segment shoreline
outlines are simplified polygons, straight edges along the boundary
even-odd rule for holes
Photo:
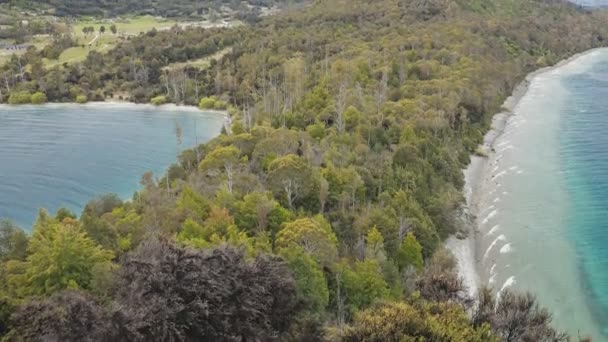
[[[466,203],[463,209],[466,229],[466,236],[463,240],[453,236],[446,241],[445,246],[454,256],[456,260],[458,273],[468,290],[469,295],[476,299],[478,288],[488,285],[489,279],[482,278],[483,270],[478,256],[481,240],[479,234],[479,224],[478,220],[483,206],[485,179],[491,175],[490,162],[496,156],[495,145],[496,141],[505,132],[510,118],[515,115],[515,111],[518,105],[528,92],[532,80],[542,74],[553,71],[595,52],[606,48],[594,48],[571,56],[551,66],[541,68],[530,73],[515,87],[512,93],[503,103],[501,111],[493,115],[490,129],[484,136],[483,143],[479,146],[486,156],[471,155],[471,159],[467,168],[463,170],[465,182],[463,190]]]
[[[132,102],[111,100],[113,101],[92,101],[80,104],[75,102],[49,102],[41,104],[25,104],[13,105],[4,103],[0,103],[0,107],[6,107],[45,106],[55,107],[64,106],[98,107],[134,107],[150,109],[164,109],[174,111],[182,111],[203,112],[216,114],[220,114],[226,116],[230,116],[227,110],[201,109],[199,107],[191,105],[181,105],[170,103],[159,105],[155,105],[148,103],[138,103]]]

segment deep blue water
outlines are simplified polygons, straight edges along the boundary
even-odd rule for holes
[[[45,208],[52,212],[61,207],[66,207],[79,214],[86,203],[95,196],[106,193],[115,193],[128,200],[138,187],[143,172],[152,171],[159,177],[171,163],[175,162],[179,151],[209,140],[220,132],[224,117],[218,114],[185,109],[172,109],[130,105],[104,106],[90,104],[85,106],[71,105],[23,106],[0,106],[0,218],[7,218],[29,230],[39,208]],[[176,132],[181,130],[181,144]]]
[[[590,306],[604,333],[608,335],[608,57],[599,60],[583,73],[572,75],[564,79],[562,83],[570,95],[562,114],[560,155],[571,207],[567,216],[568,233],[571,239],[575,242],[580,271],[581,281]]]

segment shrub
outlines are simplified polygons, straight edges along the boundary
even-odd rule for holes
[[[46,299],[33,300],[19,308],[12,317],[14,331],[10,332],[14,340],[49,341],[96,341],[109,339],[108,332],[110,332],[110,322],[104,308],[88,295],[81,292],[71,290],[58,293]]]
[[[34,104],[43,104],[47,102],[47,97],[44,93],[40,92],[35,92],[31,97],[31,102]]]
[[[25,91],[21,91],[19,92],[13,93],[9,96],[8,103],[13,105],[22,104],[26,104],[31,103],[32,99],[32,95],[29,92]]]
[[[152,104],[156,106],[162,105],[167,103],[167,99],[166,96],[164,96],[160,95],[162,96],[157,96],[152,98],[151,101]]]
[[[214,104],[214,105],[213,109],[220,110],[226,110],[228,106],[229,105],[225,102],[220,100],[216,100]]]
[[[76,103],[83,104],[87,102],[88,102],[87,96],[83,95],[78,95],[76,98]]]
[[[199,107],[202,109],[213,109],[215,108],[217,99],[214,97],[204,97],[206,98],[202,98],[199,103]]]

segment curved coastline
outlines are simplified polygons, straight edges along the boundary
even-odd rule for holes
[[[497,188],[493,180],[493,173],[492,166],[497,157],[497,142],[507,128],[517,130],[517,125],[510,125],[509,119],[515,114],[517,107],[521,101],[529,92],[532,81],[537,77],[564,67],[602,50],[606,51],[606,48],[597,48],[576,54],[550,67],[542,68],[531,73],[515,88],[511,96],[507,98],[502,106],[503,110],[493,116],[491,128],[485,135],[483,143],[480,147],[487,156],[483,157],[475,155],[471,155],[471,161],[468,167],[464,170],[465,184],[464,190],[466,202],[465,210],[467,223],[467,237],[463,239],[451,238],[446,242],[446,246],[454,255],[457,261],[459,272],[469,290],[470,295],[475,296],[481,286],[492,285],[493,280],[482,264],[485,246],[481,243],[484,236],[479,227],[495,214],[495,210],[488,213],[488,208],[493,207],[487,198],[489,192]],[[494,284],[497,291],[501,291],[501,285]],[[512,284],[504,284],[503,288]]]
[[[5,177],[0,184],[4,197],[0,196],[0,217],[9,218],[27,230],[35,217],[35,209],[42,207],[52,210],[62,206],[78,212],[87,201],[98,195],[110,192],[118,194],[122,199],[129,199],[135,190],[139,189],[139,179],[144,172],[153,171],[156,175],[167,170],[181,150],[209,140],[219,135],[222,127],[230,123],[228,112],[200,110],[196,107],[169,105],[161,106],[145,105],[123,102],[92,102],[87,104],[51,103],[40,105],[16,105],[0,104],[0,117],[5,124],[3,133],[2,160],[0,173],[14,177]],[[154,143],[144,143],[129,156],[124,145],[134,141],[149,141],[154,138]],[[22,184],[27,181],[33,182],[30,177],[37,177],[38,182],[32,185],[30,192],[21,191],[15,184]],[[67,188],[65,197],[48,184],[51,175],[61,175],[66,177],[54,177],[53,184]],[[33,145],[40,146],[35,148],[25,164],[17,162],[21,159],[15,155],[25,153]],[[58,161],[76,166],[70,174],[55,170],[62,167]],[[182,127],[183,142],[176,142],[175,125]],[[111,162],[115,158],[122,158],[123,164]],[[65,147],[73,143],[78,147],[70,148],[68,154]],[[111,140],[110,148],[104,145],[107,139]],[[66,161],[62,156],[66,153],[71,157]],[[53,194],[51,200],[41,194]],[[16,121],[25,122],[19,125],[10,125]],[[22,118],[13,112],[27,114]],[[99,160],[91,159],[91,155],[99,156]],[[36,141],[30,136],[41,137]],[[47,122],[51,127],[47,131]],[[127,154],[127,158],[118,157]],[[55,131],[53,127],[61,127]],[[201,123],[194,125],[194,121]]]

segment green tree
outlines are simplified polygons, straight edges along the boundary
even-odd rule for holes
[[[9,275],[9,281],[17,287],[17,291],[22,295],[48,295],[66,288],[74,288],[89,289],[93,278],[93,270],[97,265],[110,263],[113,257],[112,253],[103,249],[88,238],[78,222],[70,218],[66,218],[61,223],[42,212],[35,225],[28,249],[28,256],[24,264],[24,273]]]
[[[306,303],[309,310],[313,313],[322,313],[328,305],[329,297],[329,291],[322,270],[316,261],[300,247],[295,247],[291,248],[286,248],[281,250],[281,255],[286,259],[292,272],[293,272],[297,287],[297,291],[299,299]]]
[[[322,265],[327,266],[336,260],[337,256],[337,239],[328,222],[322,216],[318,215],[313,218],[305,218],[286,223],[277,235],[275,244],[278,250],[289,249],[298,246],[300,247]]]
[[[110,32],[111,30],[112,34],[116,34],[117,32],[117,28],[115,24],[112,24],[110,27]]]
[[[404,269],[411,266],[417,270],[418,272],[422,272],[423,265],[422,246],[418,242],[414,234],[410,232],[406,236],[398,252],[397,259],[397,263],[400,269]]]
[[[235,224],[234,219],[230,214],[227,209],[212,206],[208,217],[203,224],[199,224],[191,219],[187,219],[182,226],[180,233],[177,236],[177,240],[187,245],[199,248],[208,248],[214,246],[220,246],[224,244],[240,247],[245,249],[250,256],[258,252],[254,248],[259,239],[252,238],[238,228]],[[264,239],[261,235],[259,240]],[[260,248],[261,251],[267,248]]]
[[[101,25],[103,26],[100,26],[99,30],[100,34],[101,34],[105,33],[106,29],[105,26]]]
[[[285,198],[290,209],[294,209],[294,203],[297,199],[306,195],[311,191],[312,176],[312,172],[309,166],[299,157],[289,153],[288,155],[275,159],[269,166],[267,181],[275,196]]]
[[[0,262],[8,260],[25,260],[27,253],[28,237],[25,232],[8,220],[0,220]]]
[[[271,193],[253,192],[244,196],[242,200],[235,203],[235,220],[239,228],[252,232],[258,233],[268,231],[273,236],[277,233],[281,225],[288,220],[290,215],[289,211],[281,206],[277,201],[273,199]]]
[[[352,313],[365,308],[377,300],[385,298],[389,295],[389,290],[386,282],[383,277],[379,263],[375,260],[368,260],[361,262],[356,262],[353,268],[346,268],[343,274],[343,285],[345,292],[346,302]]]
[[[226,183],[228,192],[232,195],[233,189],[233,185],[235,173],[241,162],[240,157],[240,151],[237,147],[231,146],[219,147],[209,153],[201,163],[200,162],[199,168],[204,171],[221,171],[225,173],[227,183]]]
[[[379,230],[374,226],[368,233],[366,238],[366,242],[365,259],[374,259],[378,261],[378,262],[382,262],[386,260],[386,253],[384,249],[384,240]]]

